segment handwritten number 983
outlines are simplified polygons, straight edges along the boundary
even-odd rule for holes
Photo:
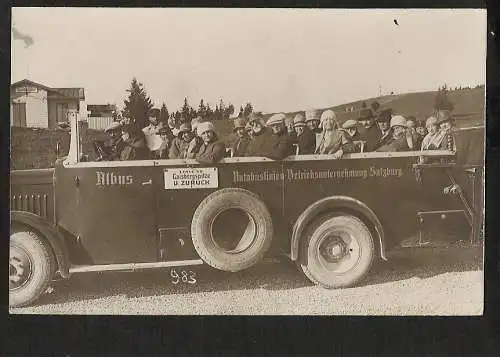
[[[180,273],[175,269],[170,269],[170,274],[172,278],[172,283],[175,284],[181,283],[194,284],[197,282],[196,279],[196,275],[193,271],[189,271],[181,270]]]

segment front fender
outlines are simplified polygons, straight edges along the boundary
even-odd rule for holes
[[[45,237],[53,250],[58,266],[58,270],[63,278],[69,278],[69,271],[68,250],[64,243],[64,240],[62,236],[55,227],[41,217],[30,212],[22,211],[11,211],[11,225],[15,222],[31,227]]]
[[[356,212],[366,221],[371,224],[377,236],[379,243],[379,249],[380,255],[383,260],[387,260],[385,253],[384,236],[383,228],[381,222],[375,214],[367,205],[360,201],[351,197],[345,196],[330,196],[317,201],[304,210],[295,223],[293,229],[291,243],[291,252],[290,256],[293,261],[297,261],[300,241],[305,229],[317,216],[323,212],[346,209]]]

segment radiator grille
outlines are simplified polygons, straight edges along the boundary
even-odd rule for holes
[[[38,215],[44,218],[47,218],[48,204],[48,194],[18,194],[11,196],[11,210],[27,211]]]

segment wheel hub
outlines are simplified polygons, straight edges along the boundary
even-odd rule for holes
[[[31,275],[31,261],[27,253],[20,249],[16,247],[10,247],[9,272],[9,289],[12,290],[16,289],[22,286],[27,282]]]
[[[322,244],[320,248],[320,252],[323,257],[327,262],[331,263],[335,263],[340,261],[346,256],[347,252],[347,247],[344,241],[339,237],[335,236],[328,239]]]

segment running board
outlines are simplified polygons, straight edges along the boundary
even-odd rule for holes
[[[163,268],[170,267],[185,266],[200,265],[204,264],[203,260],[198,259],[194,260],[189,260],[175,261],[161,262],[139,263],[106,264],[100,265],[76,265],[69,268],[69,273],[93,272],[106,271],[132,271],[144,269]]]

